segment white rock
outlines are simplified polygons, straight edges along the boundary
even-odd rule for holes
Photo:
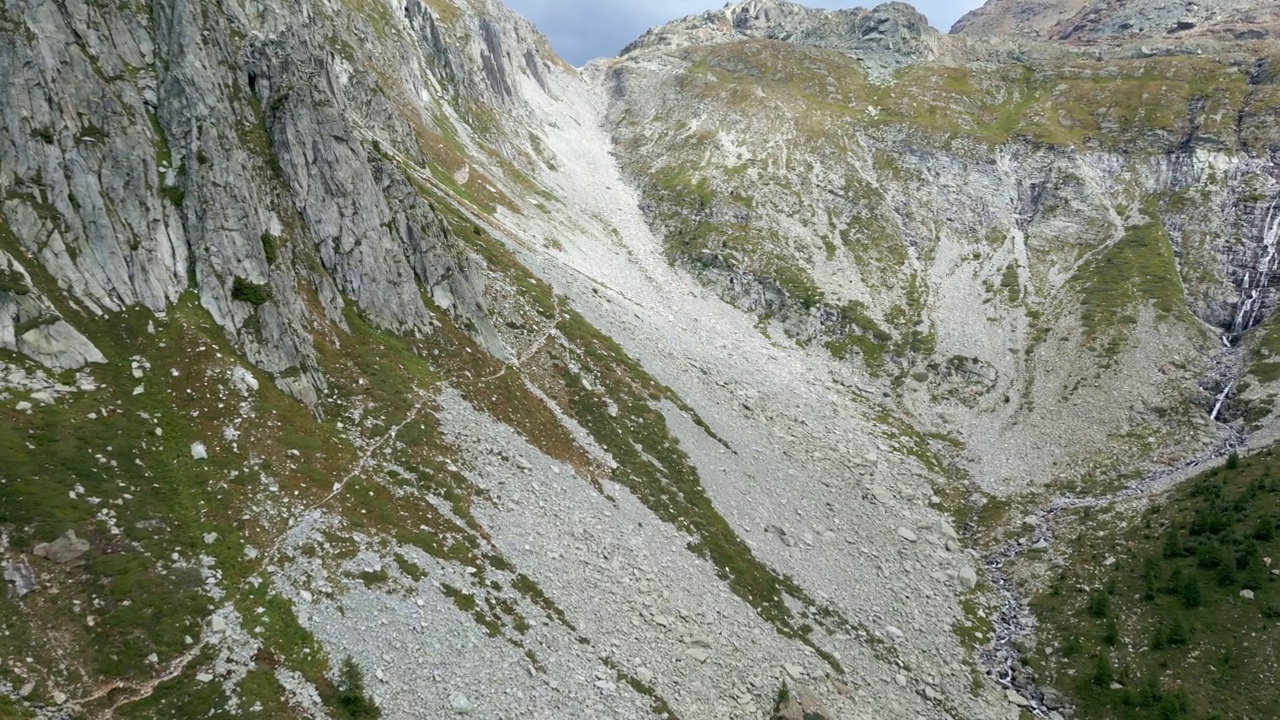
[[[45,405],[50,405],[54,404],[55,400],[54,396],[47,391],[39,391],[31,393],[30,399]]]
[[[976,586],[978,579],[975,569],[969,566],[960,569],[957,576],[960,587],[964,590],[971,590]]]
[[[32,407],[32,403],[25,401],[21,401],[16,404],[15,409],[21,412],[29,411]]]
[[[794,664],[788,663],[783,666],[784,670],[789,677],[794,680],[800,680],[806,677],[806,673],[802,666]]]
[[[450,707],[453,712],[460,715],[468,715],[475,711],[476,707],[468,698],[460,694],[456,694],[450,697]]]
[[[227,631],[227,626],[225,620],[220,616],[215,615],[211,618],[210,625],[210,630],[215,633],[221,633]]]
[[[35,687],[35,681],[30,681],[21,686],[18,692],[20,697],[26,697],[34,691]]]
[[[918,538],[914,532],[908,528],[904,527],[899,527],[897,531],[898,535],[904,539],[912,543],[917,542]]]
[[[892,641],[900,640],[904,637],[904,633],[899,629],[893,626],[886,626],[884,629],[884,634]]]
[[[1019,707],[1029,707],[1030,703],[1028,700],[1012,689],[1006,690],[1006,699],[1012,704]]]
[[[1256,597],[1253,591],[1248,589],[1240,590],[1240,597],[1247,600],[1252,600]]]
[[[191,445],[190,450],[192,458],[196,460],[204,460],[208,458],[206,446],[201,442],[196,442]]]
[[[256,377],[249,371],[242,367],[236,367],[233,371],[232,376],[237,388],[246,393],[251,391],[256,392],[259,388],[259,383]]]
[[[210,673],[201,673],[197,674],[195,679],[199,682],[206,683],[212,681],[213,677]]]
[[[150,663],[155,664],[159,662],[159,656],[154,652],[148,655],[147,660]]]
[[[51,697],[53,705],[57,706],[61,705],[67,701],[68,697],[66,694],[60,691],[55,691],[51,693]]]
[[[692,659],[700,663],[705,663],[710,657],[710,652],[702,648],[690,648],[685,651],[686,655]]]
[[[653,679],[654,675],[652,671],[645,667],[640,667],[636,669],[634,676],[638,682],[648,685]]]
[[[299,594],[302,600],[309,603],[312,602],[313,598],[312,593],[306,590],[301,590]]]

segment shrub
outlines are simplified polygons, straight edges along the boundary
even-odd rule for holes
[[[1273,519],[1269,516],[1264,516],[1258,520],[1257,524],[1253,533],[1253,537],[1259,541],[1268,542],[1274,539],[1275,535],[1275,528]]]
[[[1091,596],[1087,606],[1087,610],[1090,615],[1099,619],[1108,617],[1110,613],[1111,603],[1110,595],[1103,591],[1097,591]]]
[[[1120,639],[1118,625],[1114,619],[1109,619],[1105,625],[1103,639],[1108,646],[1116,646]]]
[[[1186,578],[1182,585],[1179,594],[1184,607],[1188,609],[1192,609],[1198,607],[1202,604],[1202,591],[1198,579],[1194,575]]]
[[[281,239],[274,235],[268,232],[263,232],[261,236],[261,242],[265,257],[268,265],[273,265],[278,257],[278,250]]]
[[[1226,463],[1226,469],[1231,470],[1235,470],[1239,468],[1240,464],[1240,457],[1238,452],[1234,451],[1229,454]]]
[[[1110,686],[1114,679],[1114,672],[1112,664],[1108,656],[1104,653],[1097,655],[1094,670],[1091,680],[1092,684],[1099,687],[1106,688]]]
[[[267,285],[253,283],[243,278],[237,277],[233,283],[231,296],[234,300],[251,303],[257,307],[271,300],[271,293]]]

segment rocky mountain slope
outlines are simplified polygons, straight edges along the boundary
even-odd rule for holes
[[[1275,37],[1280,30],[1280,9],[1273,4],[1256,0],[1219,0],[1212,2],[1160,2],[1121,0],[1057,0],[1025,2],[1010,0],[994,0],[960,18],[951,31],[955,33],[1009,33],[1079,43],[1110,42],[1140,39],[1167,39],[1210,38],[1218,40],[1257,40]]]
[[[610,116],[627,170],[646,195],[650,220],[665,234],[667,255],[712,285],[727,299],[802,343],[821,344],[878,376],[922,427],[963,438],[978,482],[1005,491],[1029,482],[1086,482],[1137,472],[1154,458],[1175,462],[1221,440],[1224,431],[1192,408],[1211,409],[1233,372],[1222,345],[1249,342],[1274,302],[1268,289],[1276,205],[1274,47],[1266,43],[1225,46],[1217,53],[1134,58],[1126,47],[1100,56],[1024,44],[1004,63],[989,58],[1011,51],[1006,39],[936,39],[938,60],[912,56],[891,83],[876,82],[863,60],[822,47],[760,40],[741,32],[735,42],[697,43],[685,20],[650,36],[676,35],[689,41],[637,45],[607,72],[615,96]],[[1263,424],[1271,402],[1269,390],[1233,410]],[[736,11],[766,24],[787,4],[754,3]]]
[[[1121,485],[1132,476],[1218,456],[1223,448],[1272,433],[1278,362],[1272,282],[1280,224],[1277,50],[1265,40],[1233,40],[1204,54],[1164,39],[1086,48],[1016,37],[941,36],[905,4],[834,13],[757,0],[653,29],[618,58],[575,71],[555,56],[537,30],[495,0],[101,3],[7,0],[0,12],[0,330],[0,551],[8,593],[0,602],[0,714],[17,717],[366,717],[370,702],[386,717],[763,717],[815,709],[832,718],[1010,718],[1059,710],[981,658],[1010,652],[999,579],[979,580],[987,545],[1045,494]]]

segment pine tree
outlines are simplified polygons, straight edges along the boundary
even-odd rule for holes
[[[1107,654],[1102,653],[1097,656],[1092,681],[1095,686],[1106,688],[1110,686],[1114,679],[1114,672],[1112,664]]]
[[[1202,593],[1198,578],[1194,575],[1188,575],[1180,588],[1180,597],[1185,608],[1190,609],[1199,607],[1202,603]]]
[[[339,709],[347,720],[374,720],[380,717],[381,711],[365,691],[363,672],[351,656],[346,656],[341,664],[337,685]]]

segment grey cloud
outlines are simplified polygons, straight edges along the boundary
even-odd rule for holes
[[[580,65],[595,57],[616,55],[621,49],[649,28],[682,17],[721,7],[724,3],[711,0],[539,0],[506,0],[511,7],[532,21],[546,34],[557,51],[571,63]],[[981,0],[922,0],[914,4],[928,17],[934,26],[945,32],[963,13],[982,4]],[[833,8],[852,7],[869,4],[845,0],[814,0],[804,3],[812,6]]]

